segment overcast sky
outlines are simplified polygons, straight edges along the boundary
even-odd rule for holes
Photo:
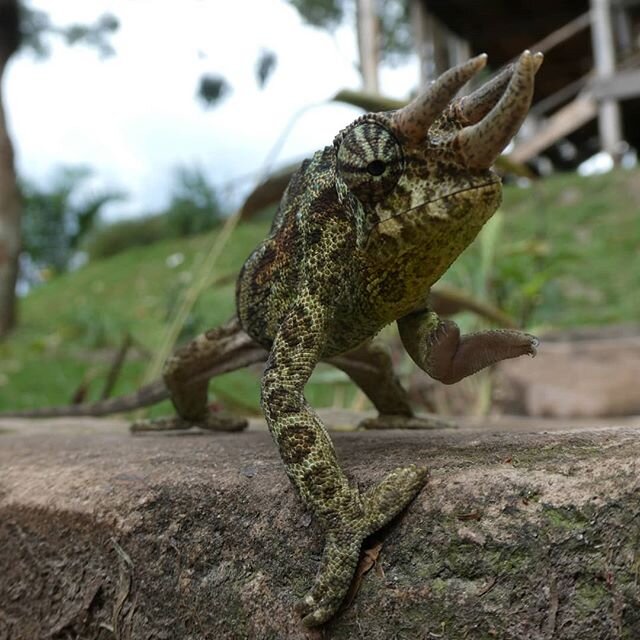
[[[59,165],[89,164],[96,170],[94,185],[122,188],[131,194],[128,202],[110,209],[110,217],[153,210],[167,202],[172,170],[177,166],[199,164],[216,184],[221,186],[259,170],[294,114],[309,105],[322,105],[303,111],[278,155],[276,164],[302,157],[331,142],[336,132],[360,113],[347,105],[330,105],[325,102],[342,87],[358,88],[360,79],[355,67],[356,49],[354,30],[346,26],[333,35],[303,25],[296,11],[283,0],[64,0],[32,0],[30,6],[47,11],[55,24],[92,23],[103,13],[110,12],[118,17],[121,26],[111,39],[117,55],[101,60],[96,51],[83,46],[68,47],[55,42],[50,58],[38,62],[26,51],[16,56],[7,72],[5,92],[10,127],[16,147],[18,168],[23,176],[44,183]],[[202,73],[220,73],[234,90],[217,108],[207,110],[194,98]],[[405,97],[417,82],[417,63],[411,59],[402,68],[382,70],[382,90],[389,95]],[[279,62],[265,89],[257,88],[254,67],[262,49],[274,51]],[[251,186],[246,180],[239,183],[246,189]]]

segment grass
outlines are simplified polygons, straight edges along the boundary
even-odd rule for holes
[[[92,263],[77,272],[66,274],[34,290],[22,303],[20,311],[20,327],[0,348],[0,408],[39,406],[69,401],[85,375],[105,373],[109,365],[110,353],[128,331],[142,354],[126,364],[115,393],[129,392],[138,386],[154,351],[161,342],[172,314],[179,303],[181,293],[194,277],[192,267],[202,253],[208,252],[212,236],[207,235],[178,241],[164,241],[150,246],[137,248],[110,258]],[[223,286],[211,287],[198,301],[183,330],[182,342],[208,326],[214,326],[227,320],[234,312],[234,280]],[[251,250],[268,229],[268,223],[249,223],[237,229],[212,278],[236,273]]]
[[[530,330],[635,322],[640,318],[640,171],[617,171],[588,179],[569,174],[551,178],[526,188],[506,187],[502,211],[443,279],[449,283],[499,304]],[[132,392],[140,383],[151,358],[160,344],[186,286],[194,279],[193,265],[211,245],[212,234],[193,238],[165,241],[92,263],[75,272],[57,278],[34,290],[21,304],[19,329],[0,345],[0,410],[67,403],[82,381],[91,379],[89,399],[99,393],[112,353],[128,331],[138,347],[125,366],[114,393]],[[237,273],[245,257],[268,231],[268,221],[247,222],[238,227],[211,275],[212,286],[199,298],[179,338],[181,343],[203,330],[227,320],[234,312],[234,285],[232,279],[220,286],[214,280]],[[212,392],[225,404],[258,412],[258,371],[231,374],[213,381]],[[355,391],[321,367],[308,391],[309,401],[316,406],[353,402]],[[166,405],[155,412],[167,412]]]
[[[501,238],[489,278],[489,292],[494,301],[530,328],[570,328],[581,325],[597,325],[638,322],[640,314],[640,171],[618,170],[605,175],[584,178],[573,174],[560,175],[534,184],[529,188],[507,187],[504,192]],[[481,288],[475,278],[481,261],[482,236],[460,259],[444,279],[471,292]]]

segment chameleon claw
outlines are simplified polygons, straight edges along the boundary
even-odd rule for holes
[[[206,418],[196,421],[190,421],[183,419],[178,416],[174,416],[151,419],[142,419],[136,420],[129,426],[132,433],[165,431],[180,430],[186,430],[196,427],[210,431],[217,431],[236,432],[244,430],[248,425],[247,420],[235,417],[210,413]]]
[[[313,612],[315,607],[317,606],[315,600],[312,595],[308,593],[300,600],[293,606],[297,614],[304,620]]]
[[[530,348],[529,355],[533,358],[535,358],[537,354],[537,348],[538,348],[540,344],[540,340],[534,336],[530,336]]]
[[[324,607],[320,607],[311,613],[305,616],[302,620],[303,624],[308,627],[312,627],[320,625],[329,620],[335,613],[335,609],[331,608]]]
[[[322,598],[318,600],[313,596],[314,589],[313,589],[296,604],[295,609],[297,613],[301,616],[303,625],[307,627],[312,627],[321,625],[333,617],[340,606],[341,602],[341,598],[329,597]]]

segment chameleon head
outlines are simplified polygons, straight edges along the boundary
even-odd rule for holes
[[[359,246],[377,259],[395,259],[407,252],[430,257],[436,279],[475,237],[482,226],[499,206],[501,195],[500,179],[490,168],[519,129],[529,109],[534,87],[534,76],[542,61],[542,55],[525,51],[517,61],[469,95],[455,98],[460,88],[486,65],[486,54],[480,55],[444,73],[407,106],[394,112],[368,114],[358,119],[337,136],[335,143],[338,196],[355,216]]]

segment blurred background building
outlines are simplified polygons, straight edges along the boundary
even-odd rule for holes
[[[640,49],[640,3],[636,0],[538,0],[534,3],[518,0],[507,3],[497,0],[412,0],[412,19],[423,84],[454,64],[466,59],[473,53],[486,52],[493,67],[506,64],[527,48],[545,53],[544,71],[536,80],[536,92],[530,118],[511,154],[513,161],[529,162],[542,152],[558,167],[572,168],[602,149],[618,163],[629,148],[640,146]]]

